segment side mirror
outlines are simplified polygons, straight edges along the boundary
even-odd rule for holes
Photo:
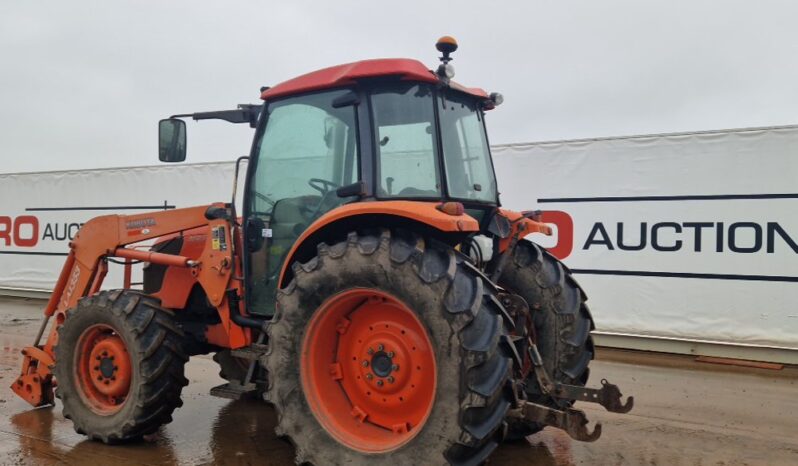
[[[169,118],[171,119],[164,119],[159,121],[159,160],[162,162],[181,162],[185,160],[186,156],[186,125],[184,121],[179,119]]]

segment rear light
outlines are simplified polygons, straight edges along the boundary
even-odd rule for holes
[[[462,203],[458,202],[445,202],[436,206],[437,209],[449,215],[456,216],[463,215],[464,211],[464,207]]]

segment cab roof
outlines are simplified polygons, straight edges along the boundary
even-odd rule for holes
[[[360,79],[374,78],[392,76],[399,76],[403,80],[433,83],[439,82],[439,78],[420,61],[413,59],[370,59],[326,68],[302,75],[281,83],[262,92],[261,96],[262,100],[272,100],[280,97],[330,88],[341,87],[355,84]],[[451,87],[483,99],[488,97],[487,93],[479,88],[467,88],[452,82]]]

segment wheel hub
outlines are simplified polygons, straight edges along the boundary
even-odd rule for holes
[[[118,368],[118,367],[114,365],[113,360],[109,358],[102,358],[99,367],[102,377],[110,379]]]
[[[389,356],[387,352],[382,351],[375,354],[372,358],[371,366],[376,376],[383,378],[387,377],[391,374],[392,370],[392,356]]]
[[[370,452],[385,452],[399,447],[415,436],[431,411],[435,396],[436,370],[433,348],[421,322],[414,312],[396,298],[378,290],[368,289],[354,289],[340,293],[327,301],[316,311],[305,335],[301,373],[306,395],[317,419],[341,442],[355,449]]]
[[[130,388],[131,376],[131,368],[130,359],[124,342],[118,334],[109,326],[98,324],[85,330],[79,340],[79,347],[78,362],[75,368],[75,375],[83,398],[87,401],[90,408],[99,414],[111,414],[119,409],[125,400]]]

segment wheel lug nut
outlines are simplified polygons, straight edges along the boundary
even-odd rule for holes
[[[382,387],[384,383],[383,380],[377,380],[376,385]]]
[[[367,360],[363,360],[362,363],[362,367],[367,367],[369,366],[369,362]]]
[[[367,380],[371,380],[373,379],[373,375],[371,373],[367,373],[369,374],[366,374],[366,378]]]
[[[103,377],[102,376],[98,376],[97,379],[98,381],[102,381]]]
[[[394,363],[391,367],[392,371],[398,371],[399,369],[399,365],[395,364]]]
[[[393,376],[389,376],[387,379],[388,382],[392,384],[396,381],[395,380]]]
[[[374,350],[370,347],[367,351],[367,352],[369,355],[373,355],[374,354]]]
[[[387,353],[387,355],[389,358],[393,358],[395,355],[396,354],[392,351],[391,351]]]
[[[100,369],[99,366],[94,366],[93,368],[94,370],[98,370]]]
[[[378,351],[382,351],[384,350],[384,346],[383,344],[379,344],[378,347]]]
[[[112,381],[115,381],[116,379],[115,375],[114,377],[113,375],[111,378]]]
[[[109,359],[112,361],[116,358],[112,355]]]
[[[95,359],[99,361],[100,359],[101,361],[101,357],[100,356],[96,356],[96,358]]]

